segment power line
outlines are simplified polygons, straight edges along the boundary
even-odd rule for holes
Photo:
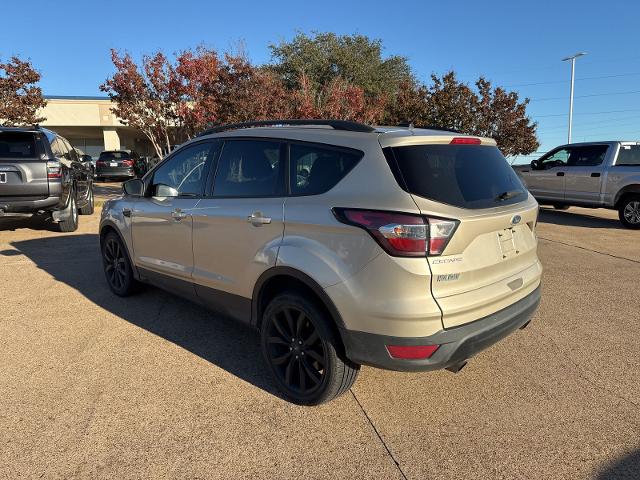
[[[574,96],[574,98],[584,98],[604,96],[626,95],[629,94],[636,94],[640,93],[640,90],[633,91],[619,92],[603,93],[599,93],[582,95]],[[552,97],[536,98],[529,100],[532,102],[542,101],[557,100],[567,100],[567,96],[562,96],[560,97]]]
[[[636,76],[640,75],[640,72],[636,73],[631,73],[608,75],[585,77],[575,78],[576,81],[614,78],[632,76]],[[565,81],[545,81],[541,82],[537,82],[516,84],[504,85],[503,87],[505,88],[523,86],[548,85],[549,84],[559,84],[568,83]]]
[[[640,109],[627,109],[625,110],[616,110],[596,112],[584,112],[578,115],[596,115],[613,113],[632,112],[640,112]],[[542,118],[555,117],[566,116],[566,113],[562,113],[560,114],[556,114],[540,115],[534,116],[537,118]]]

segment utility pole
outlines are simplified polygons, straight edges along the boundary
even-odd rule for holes
[[[568,129],[568,139],[567,143],[571,144],[572,129],[573,109],[574,87],[575,63],[576,58],[582,56],[586,55],[586,52],[580,52],[568,57],[562,59],[562,61],[571,61],[571,69],[570,92],[569,114]]]

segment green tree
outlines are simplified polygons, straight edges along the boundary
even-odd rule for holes
[[[357,87],[361,87],[367,96],[390,96],[396,94],[401,83],[413,77],[406,58],[401,56],[391,56],[384,58],[382,54],[383,48],[381,41],[362,35],[337,35],[333,33],[322,33],[314,32],[311,36],[300,32],[290,41],[270,45],[272,56],[272,69],[282,77],[287,87],[291,89],[298,89],[303,74],[314,87],[325,87],[338,78]]]

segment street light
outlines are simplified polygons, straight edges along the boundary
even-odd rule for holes
[[[568,133],[568,142],[566,143],[571,143],[572,124],[573,110],[574,75],[575,67],[575,58],[586,55],[586,52],[580,52],[568,57],[562,59],[562,61],[571,61],[571,71],[570,94],[569,114]]]

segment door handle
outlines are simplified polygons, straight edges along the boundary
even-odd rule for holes
[[[601,176],[601,173],[599,172],[592,172],[590,176],[596,178]]]
[[[123,208],[122,211],[123,216],[126,217],[131,217],[131,213],[132,213],[131,209],[127,208]]]
[[[557,172],[556,175],[559,176],[564,176],[565,174],[565,172]]]
[[[265,224],[270,224],[272,219],[270,217],[266,217],[260,212],[255,212],[253,213],[247,217],[247,221],[253,225],[254,226],[261,226]]]
[[[181,210],[182,209],[177,208],[171,212],[171,215],[174,220],[179,221],[180,221],[188,215]]]

